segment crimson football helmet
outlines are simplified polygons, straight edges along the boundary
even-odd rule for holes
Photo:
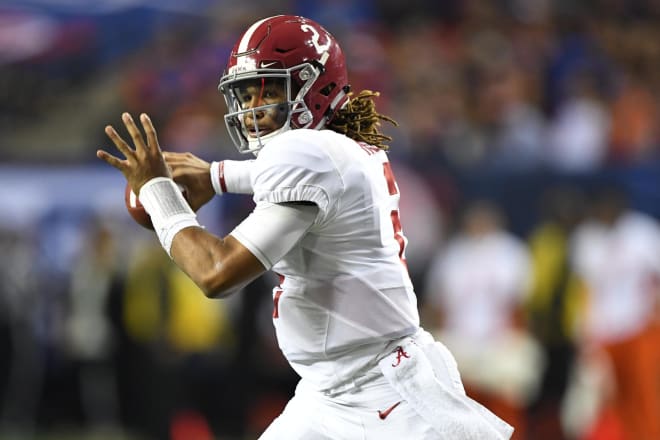
[[[321,129],[348,100],[349,84],[344,54],[334,37],[319,24],[301,16],[279,15],[260,20],[250,26],[240,38],[231,52],[226,70],[220,81],[218,88],[225,98],[228,109],[225,120],[230,136],[240,152],[257,152],[273,136],[286,130],[301,128]],[[263,90],[265,82],[271,83],[278,82],[285,88],[286,101],[278,104],[266,104],[247,109],[240,94],[247,84],[260,84]],[[283,120],[283,125],[275,131],[260,129],[257,122],[264,112],[279,113],[278,120]],[[248,127],[245,122],[247,115],[255,122]]]

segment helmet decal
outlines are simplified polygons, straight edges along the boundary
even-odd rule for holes
[[[242,37],[238,44],[236,51],[237,54],[244,53],[248,51],[250,41],[256,29],[258,29],[260,25],[269,18],[265,18],[258,21],[252,25],[248,29]]]
[[[329,49],[330,45],[330,41],[328,41],[322,45],[319,44],[319,34],[315,28],[307,24],[302,24],[301,29],[306,32],[311,32],[313,35],[311,41],[314,46],[319,53],[323,53]]]

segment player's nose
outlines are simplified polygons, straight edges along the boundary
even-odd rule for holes
[[[249,103],[248,109],[254,109],[248,113],[250,116],[254,115],[258,118],[259,118],[263,117],[264,113],[263,109],[259,108],[263,106],[266,104],[265,103],[262,98],[256,97],[254,99],[253,97]]]
[[[264,116],[264,111],[260,109],[256,109],[252,108],[252,110],[247,112],[245,115],[245,119],[250,121],[261,120]]]

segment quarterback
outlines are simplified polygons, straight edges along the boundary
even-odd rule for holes
[[[105,131],[124,158],[99,150],[97,156],[122,172],[149,214],[158,237],[169,256],[209,297],[223,297],[237,291],[269,269],[279,275],[279,284],[273,288],[273,321],[281,351],[301,378],[293,398],[260,439],[509,439],[513,428],[466,395],[455,362],[448,350],[420,327],[415,293],[405,264],[406,239],[402,231],[398,206],[400,193],[386,152],[390,138],[377,131],[381,121],[394,121],[376,112],[372,92],[364,91],[354,96],[350,90],[343,52],[334,37],[315,21],[295,16],[274,16],[257,21],[246,30],[234,47],[218,88],[227,102],[226,126],[239,151],[253,154],[249,160],[208,163],[190,154],[162,153],[151,120],[143,113],[139,119],[142,131],[128,113],[121,116],[134,146],[128,144],[111,125]],[[216,195],[228,192],[252,194],[256,208],[224,238],[215,236],[200,226],[193,211]],[[183,197],[174,180],[188,188],[188,201]]]

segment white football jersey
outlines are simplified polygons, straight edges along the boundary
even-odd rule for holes
[[[405,262],[405,238],[402,232],[398,204],[400,195],[386,153],[378,148],[356,142],[345,136],[329,130],[298,129],[283,133],[268,143],[260,152],[253,167],[251,177],[255,201],[276,203],[306,201],[315,203],[320,208],[315,222],[297,245],[271,268],[280,275],[281,283],[273,289],[274,306],[273,319],[280,347],[293,368],[310,383],[322,390],[343,386],[355,374],[375,365],[376,357],[391,340],[412,334],[420,327],[416,298]]]

